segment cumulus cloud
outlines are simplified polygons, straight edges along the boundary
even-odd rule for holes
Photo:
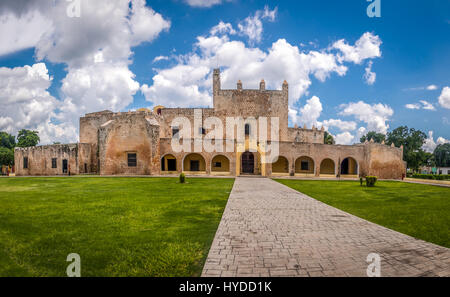
[[[36,92],[15,92],[19,95],[15,97],[2,98],[0,102],[15,100],[9,107],[7,116],[14,119],[15,123],[25,128],[38,129],[44,134],[43,143],[52,139],[60,141],[76,141],[76,134],[79,116],[87,112],[109,109],[116,111],[124,108],[132,102],[133,96],[140,87],[129,67],[133,47],[145,42],[151,42],[162,32],[170,29],[170,22],[146,5],[145,0],[119,0],[115,1],[101,0],[93,1],[81,0],[81,18],[69,18],[66,13],[67,7],[66,1],[33,1],[15,1],[14,5],[1,4],[0,16],[1,20],[8,20],[2,26],[7,28],[16,24],[25,24],[23,37],[27,42],[18,42],[0,46],[2,52],[15,51],[23,47],[33,46],[38,60],[47,60],[54,63],[62,63],[66,65],[67,76],[63,79],[60,94],[62,103],[49,95],[47,89],[51,83],[51,79],[40,81],[39,89],[41,93],[46,95],[38,96]],[[44,64],[36,64],[30,68],[41,69],[31,73],[48,73]],[[2,115],[1,125],[5,126],[12,121]],[[7,72],[13,78],[17,71]],[[29,66],[25,66],[21,71],[27,70]],[[21,79],[29,79],[30,74]],[[25,89],[31,88],[25,83]],[[14,14],[14,19],[8,16]],[[34,29],[28,27],[40,27]],[[17,113],[11,112],[17,109]]]
[[[404,106],[408,109],[415,109],[417,110],[421,108],[421,105],[417,103],[413,104],[407,104]]]
[[[436,90],[439,88],[435,85],[430,85],[425,88],[430,91]]]
[[[360,64],[366,59],[376,58],[381,57],[381,52],[380,47],[382,42],[378,35],[374,35],[369,32],[365,32],[358,41],[357,40],[354,46],[350,45],[343,39],[339,40],[332,45],[332,48],[337,49],[342,53],[338,55],[340,61],[352,62],[356,64]]]
[[[227,23],[222,22],[224,21],[220,21],[218,25],[214,26],[210,31],[211,36],[212,35],[225,34],[229,34],[233,35],[237,34],[232,25],[233,24]]]
[[[314,124],[317,128],[319,124],[318,120],[320,116],[323,109],[320,99],[316,96],[314,96],[307,100],[305,105],[300,109],[300,124],[305,125],[309,128],[311,128]]]
[[[355,137],[349,132],[344,132],[335,136],[335,140],[336,144],[345,145],[350,145],[354,143]]]
[[[368,65],[365,69],[365,73],[363,77],[368,85],[372,85],[375,83],[376,79],[376,73],[372,72],[372,69],[373,61],[369,61]]]
[[[259,10],[252,16],[247,17],[244,21],[238,24],[238,29],[239,27],[240,34],[247,36],[251,44],[258,43],[262,40],[263,27],[262,20],[267,20],[272,22],[275,21],[276,15],[278,9],[270,10],[268,6],[265,6],[264,10]]]
[[[438,99],[439,101],[439,103],[443,108],[450,109],[450,87],[446,86],[448,87],[444,87],[441,93],[441,94]]]
[[[48,73],[48,69],[44,63],[40,63],[30,66],[19,67],[13,68],[0,67],[0,100],[2,107],[0,110],[0,130],[15,134],[21,129],[28,129],[39,130],[42,143],[50,142],[54,137],[59,139],[72,140],[76,135],[76,130],[69,128],[67,130],[67,125],[57,127],[51,122],[55,115],[54,110],[60,105],[60,101],[56,100],[47,90],[50,86],[52,82],[52,78]]]
[[[434,135],[433,137],[434,132],[433,131],[429,131],[428,134],[428,138],[426,139],[424,144],[422,148],[427,152],[431,152],[430,153],[434,152],[435,148],[439,145],[443,144],[450,143],[450,140],[444,139],[446,138],[440,137],[436,140],[438,141],[434,141]]]
[[[340,119],[330,119],[322,122],[323,125],[326,130],[327,130],[332,127],[338,128],[339,130],[344,131],[353,131],[356,129],[357,125],[357,123],[353,121],[344,121]]]
[[[347,104],[343,104],[339,107],[343,110],[340,113],[340,115],[347,116],[354,116],[358,120],[363,122],[367,124],[367,129],[370,131],[374,131],[380,133],[386,134],[389,127],[388,122],[394,113],[393,109],[387,105],[379,103],[371,105],[362,101],[357,102],[352,102]]]

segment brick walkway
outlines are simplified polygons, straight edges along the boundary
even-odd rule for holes
[[[419,240],[369,222],[327,205],[269,179],[257,178],[237,178],[222,219],[204,267],[202,276],[220,276],[224,277],[249,276],[367,276],[366,271],[368,264],[366,260],[369,253],[378,253],[381,257],[381,276],[450,276],[450,249],[445,248]]]

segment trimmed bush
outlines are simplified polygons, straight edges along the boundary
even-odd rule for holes
[[[360,186],[363,186],[363,182],[364,180],[361,176],[360,178]]]
[[[443,175],[425,174],[414,174],[410,177],[420,179],[439,180],[450,180],[450,175]]]
[[[369,187],[374,187],[377,181],[377,177],[375,176],[367,176],[366,179],[366,186]]]
[[[181,173],[179,177],[179,182],[182,184],[186,183],[185,182],[185,174],[183,173]]]

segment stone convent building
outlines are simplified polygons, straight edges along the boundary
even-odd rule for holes
[[[354,145],[324,145],[324,129],[315,127],[308,128],[288,127],[288,84],[285,80],[281,90],[266,90],[264,79],[261,83],[259,90],[251,90],[243,89],[242,82],[238,82],[237,89],[225,90],[221,88],[220,69],[215,69],[213,75],[213,108],[202,108],[201,120],[211,117],[219,118],[225,123],[227,117],[257,118],[264,117],[279,117],[279,158],[272,163],[262,162],[263,153],[258,142],[255,149],[249,150],[248,138],[251,130],[259,128],[249,124],[245,125],[245,143],[239,142],[234,138],[228,140],[224,130],[224,143],[233,143],[234,151],[223,149],[223,153],[201,151],[181,152],[173,151],[171,143],[173,137],[178,137],[180,127],[172,127],[172,121],[178,117],[183,117],[194,123],[195,110],[190,108],[166,108],[159,106],[153,110],[143,109],[133,112],[117,112],[105,111],[87,114],[80,119],[80,142],[75,144],[53,145],[15,149],[16,176],[37,175],[73,175],[84,174],[113,175],[166,175],[184,173],[195,175],[204,175],[237,176],[241,175],[323,177],[353,177],[373,175],[383,179],[400,179],[406,170],[402,157],[403,153],[402,149],[372,142]],[[192,138],[181,140],[190,142],[193,148],[195,138],[202,138],[210,132],[202,127],[198,133],[192,132]]]

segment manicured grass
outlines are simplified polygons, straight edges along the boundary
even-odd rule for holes
[[[408,183],[385,181],[378,181],[374,188],[361,187],[358,181],[276,180],[279,182],[318,200],[362,218],[386,227],[414,237],[446,247],[450,247],[450,188]]]
[[[66,276],[66,269],[69,263],[66,259],[69,253],[78,253],[81,258],[81,276],[199,276],[222,215],[234,181],[233,179],[212,179],[190,178],[186,184],[179,184],[177,178],[120,178],[77,177],[73,178],[0,178],[0,276]]]

